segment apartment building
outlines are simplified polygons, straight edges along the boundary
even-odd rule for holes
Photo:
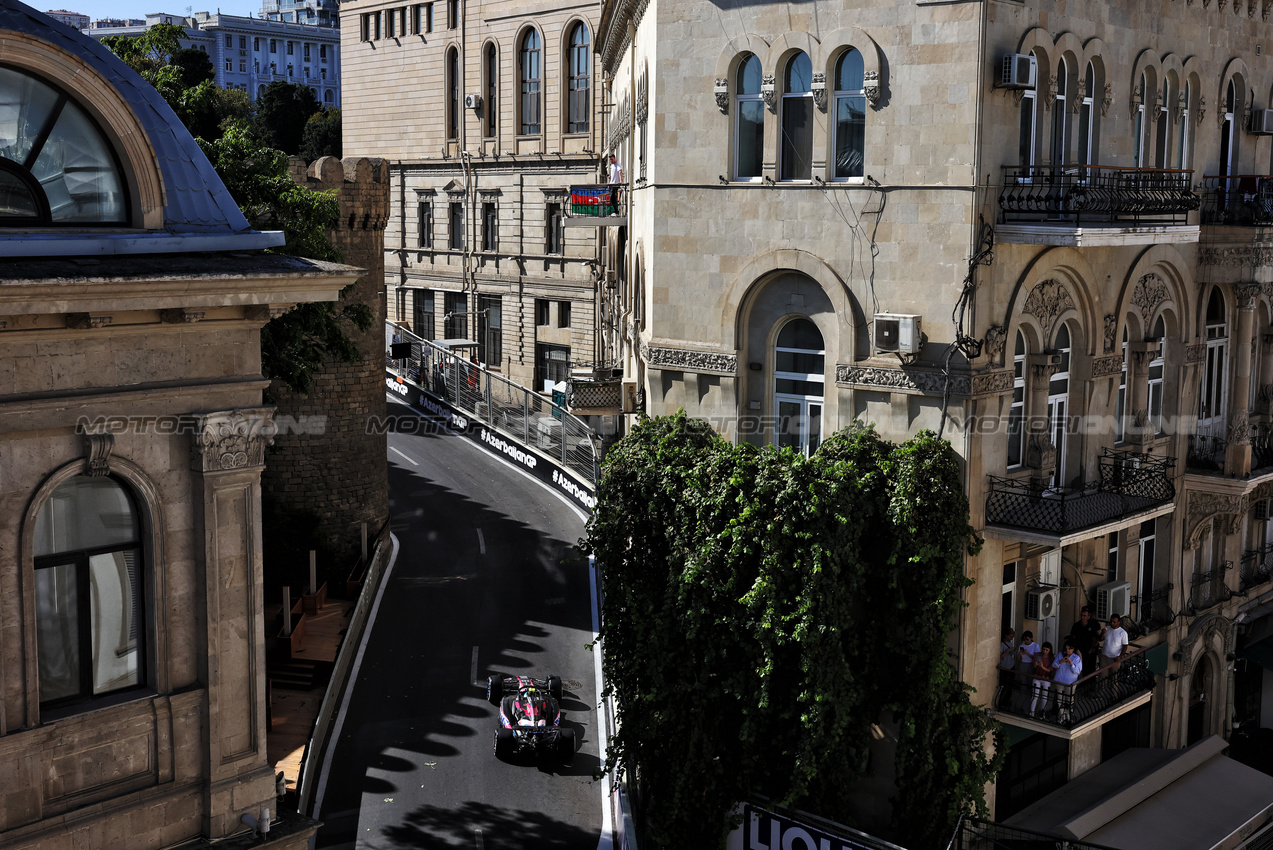
[[[1273,219],[1272,3],[1247,0],[1120,2],[702,2],[698,0],[603,0],[597,41],[621,157],[633,166],[630,228],[606,236],[620,290],[625,375],[636,381],[651,415],[686,409],[732,439],[814,452],[823,436],[861,418],[895,441],[927,427],[949,439],[961,456],[974,526],[986,545],[967,561],[967,604],[954,639],[961,676],[1006,729],[1007,766],[989,797],[998,817],[1038,824],[1041,810],[1090,786],[1111,797],[1126,782],[1113,777],[1134,753],[1171,753],[1217,735],[1222,742],[1273,723],[1273,676],[1266,674],[1273,631],[1273,442],[1273,256],[1267,226]],[[1060,646],[1086,604],[1101,619],[1123,614],[1132,643],[1114,676],[1091,676],[1033,706],[1011,675],[1001,689],[996,667],[1005,628]],[[1250,799],[1209,826],[1249,834],[1268,818]]]
[[[284,22],[259,18],[197,12],[186,16],[158,13],[147,14],[143,25],[98,26],[96,21],[87,33],[97,40],[112,35],[138,34],[159,23],[169,23],[186,29],[183,47],[193,47],[207,52],[215,73],[214,83],[223,88],[239,88],[256,100],[271,82],[279,81],[311,87],[320,105],[337,107],[341,105],[340,76],[341,72],[340,33],[336,27]]]
[[[406,5],[362,0],[344,5],[343,48],[345,60],[343,126],[345,150],[389,159],[392,171],[392,212],[385,238],[389,317],[428,339],[469,339],[477,343],[476,357],[489,368],[543,391],[568,380],[572,370],[610,369],[617,356],[609,286],[598,271],[598,227],[573,227],[571,185],[599,183],[605,114],[595,53],[596,4],[577,2],[532,9],[515,2],[441,2]],[[626,217],[607,217],[610,230],[626,224]],[[618,413],[614,406],[588,409]]]

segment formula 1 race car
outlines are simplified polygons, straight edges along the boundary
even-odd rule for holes
[[[515,676],[490,675],[488,679],[487,698],[491,704],[499,707],[499,722],[494,739],[495,756],[504,758],[518,754],[531,753],[540,758],[555,758],[566,764],[572,760],[575,748],[575,735],[574,730],[560,727],[561,714],[562,682],[558,676],[550,676],[545,679]]]

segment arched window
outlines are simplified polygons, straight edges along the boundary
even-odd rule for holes
[[[1206,336],[1206,348],[1201,386],[1198,429],[1200,434],[1216,438],[1223,438],[1227,398],[1227,349],[1228,345],[1227,310],[1225,299],[1218,288],[1213,288],[1208,303],[1205,322]]]
[[[1068,69],[1067,62],[1063,58],[1058,61],[1056,80],[1056,101],[1052,107],[1051,161],[1053,166],[1062,167],[1066,161],[1067,135],[1067,120],[1068,114],[1067,103]]]
[[[1068,323],[1062,323],[1056,337],[1054,347],[1055,353],[1060,354],[1060,364],[1057,370],[1049,379],[1048,396],[1048,419],[1051,429],[1051,438],[1056,450],[1056,469],[1053,481],[1053,487],[1060,487],[1064,485],[1070,423],[1069,394],[1072,341]]]
[[[498,49],[494,43],[489,43],[486,48],[485,63],[484,136],[488,138],[494,137],[497,132],[498,74]]]
[[[739,180],[758,180],[762,177],[764,124],[765,109],[761,94],[762,70],[759,58],[752,54],[747,54],[740,62],[736,73],[735,120],[735,178]]]
[[[788,63],[785,70],[782,103],[782,136],[780,148],[781,180],[811,180],[811,171],[813,128],[812,67],[808,56],[802,52],[796,54]]]
[[[333,93],[330,89],[324,92],[324,102],[329,104],[334,102]]]
[[[446,61],[446,84],[447,94],[446,111],[446,139],[451,140],[459,139],[459,129],[461,110],[458,50],[452,49],[447,52]]]
[[[521,96],[520,109],[520,135],[538,135],[542,132],[541,115],[542,49],[539,33],[531,28],[523,37],[519,53],[520,92]]]
[[[1083,93],[1079,113],[1079,122],[1077,144],[1078,163],[1085,166],[1093,164],[1094,148],[1093,142],[1095,113],[1094,106],[1095,70],[1093,64],[1089,62],[1086,68],[1083,81]]]
[[[864,64],[862,54],[851,47],[840,59],[837,65],[835,77],[835,106],[834,147],[835,153],[834,178],[861,178],[864,174],[865,99],[864,86]]]
[[[1193,93],[1191,81],[1186,80],[1184,90],[1184,96],[1181,102],[1182,110],[1179,122],[1177,144],[1175,155],[1175,169],[1187,169],[1191,121],[1190,119]]]
[[[73,224],[103,225],[128,223],[128,209],[120,167],[113,151],[89,115],[60,90],[27,73],[0,66],[0,226],[43,226]]]
[[[129,491],[113,478],[79,476],[66,480],[55,489],[36,516],[34,539],[34,581],[40,704],[45,707],[76,703],[145,684],[146,621],[142,529],[138,510]]]
[[[781,447],[789,447],[806,456],[816,450],[821,440],[825,371],[825,355],[823,337],[814,323],[807,318],[797,318],[788,322],[780,331],[775,345],[774,358],[775,365],[774,404],[778,419],[777,444]]]
[[[1123,442],[1125,435],[1125,425],[1127,394],[1127,384],[1129,361],[1129,332],[1125,325],[1122,337],[1122,347],[1121,351],[1122,359],[1116,405],[1116,442]]]
[[[1027,349],[1024,334],[1018,329],[1015,343],[1013,361],[1014,374],[1012,399],[1008,424],[1008,467],[1017,467],[1022,464],[1025,454],[1025,415],[1026,381],[1025,383]]]
[[[589,49],[589,31],[583,23],[577,23],[570,36],[567,60],[568,101],[567,108],[567,133],[588,133],[590,125],[590,79],[591,57]]]
[[[1170,125],[1169,114],[1172,93],[1169,83],[1170,77],[1164,77],[1161,93],[1161,100],[1158,106],[1156,117],[1157,121],[1155,137],[1155,168],[1167,168],[1170,161],[1168,148],[1170,136],[1169,129]]]
[[[1222,122],[1220,146],[1220,158],[1219,165],[1221,177],[1226,177],[1232,174],[1237,160],[1237,142],[1236,100],[1237,96],[1235,82],[1231,79],[1228,84],[1226,95],[1225,110]]]
[[[1160,316],[1157,320],[1150,338],[1158,341],[1159,347],[1156,357],[1148,364],[1148,388],[1147,401],[1149,422],[1155,435],[1161,435],[1163,431],[1163,405],[1166,335],[1164,318]]]
[[[1146,76],[1144,72],[1140,75],[1136,93],[1136,109],[1134,117],[1133,144],[1133,166],[1137,168],[1146,167],[1145,150],[1145,144],[1146,130],[1145,126],[1146,114],[1146,102],[1149,92]]]
[[[1020,107],[1019,126],[1019,164],[1024,167],[1034,166],[1035,162],[1035,136],[1037,93],[1035,87],[1023,90]]]

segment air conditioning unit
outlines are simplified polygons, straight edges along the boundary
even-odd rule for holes
[[[1250,129],[1253,134],[1266,135],[1273,135],[1273,109],[1263,109],[1261,110],[1253,110],[1251,118],[1251,125]]]
[[[1121,618],[1128,616],[1130,609],[1130,593],[1131,585],[1127,582],[1112,582],[1096,587],[1097,602],[1096,607],[1096,619],[1107,622],[1111,616],[1117,615]]]
[[[1036,84],[1037,66],[1037,61],[1033,54],[1006,54],[1003,59],[1002,71],[1000,85],[1008,88],[1025,89],[1034,88]]]
[[[464,107],[467,109],[480,109],[482,105],[482,99],[480,95],[474,94],[466,94],[464,98]]]
[[[897,314],[876,314],[874,321],[875,351],[908,354],[917,354],[922,346],[922,319],[921,315]]]
[[[1043,587],[1027,591],[1026,596],[1026,608],[1025,615],[1026,619],[1044,620],[1057,616],[1059,609],[1059,588],[1053,587]]]

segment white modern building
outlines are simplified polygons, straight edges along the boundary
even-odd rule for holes
[[[224,88],[237,88],[247,92],[255,101],[269,83],[277,81],[304,84],[313,89],[318,100],[324,106],[340,106],[340,33],[337,27],[290,23],[259,18],[197,12],[190,16],[156,13],[147,14],[143,26],[98,27],[95,23],[87,32],[96,39],[119,34],[138,34],[162,22],[185,27],[187,36],[182,45],[203,50],[208,54],[216,74],[215,83]]]
[[[46,14],[55,20],[77,29],[85,29],[89,24],[89,16],[78,12],[66,10],[50,10]]]

